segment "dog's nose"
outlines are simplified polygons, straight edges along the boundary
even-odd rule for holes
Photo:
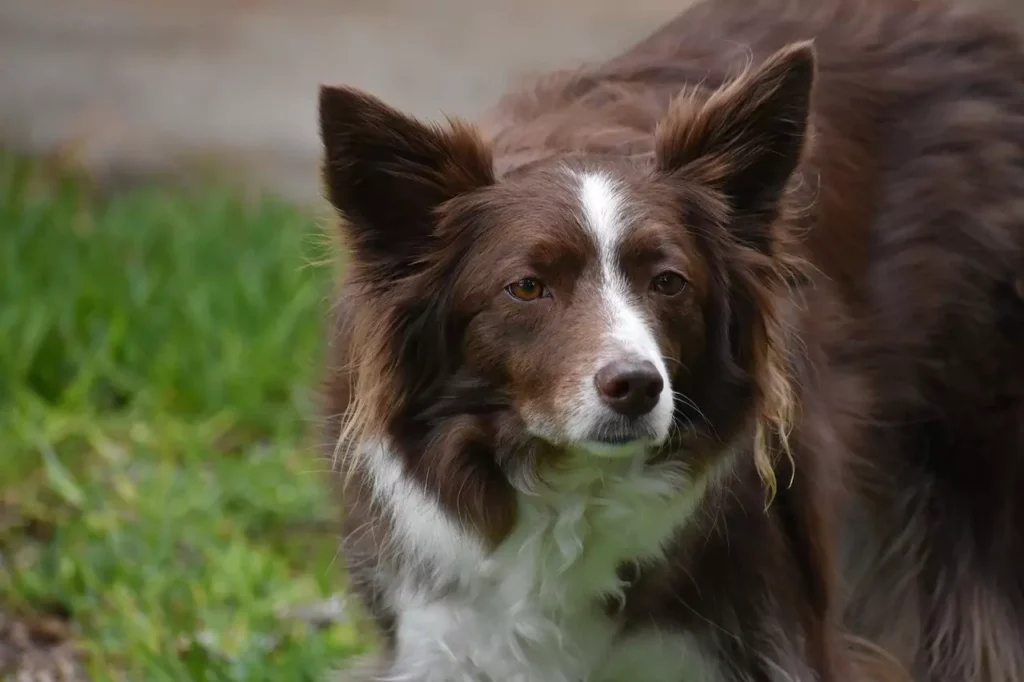
[[[628,418],[635,418],[649,413],[657,404],[664,385],[663,379],[654,364],[650,361],[626,360],[616,360],[602,367],[595,376],[595,383],[601,399],[612,409]]]

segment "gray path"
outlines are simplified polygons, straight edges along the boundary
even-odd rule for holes
[[[515,78],[532,71],[608,55],[639,38],[684,6],[681,0],[0,0],[0,144],[63,155],[108,181],[125,182],[159,172],[186,178],[198,168],[226,169],[249,184],[303,200],[317,196],[317,146],[314,105],[318,82],[347,83],[365,87],[396,105],[428,117],[442,111],[471,115],[483,108]]]

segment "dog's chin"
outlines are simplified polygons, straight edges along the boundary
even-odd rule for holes
[[[646,453],[659,446],[665,438],[659,438],[653,429],[646,426],[625,427],[618,425],[616,427],[599,429],[574,445],[579,449],[596,456],[610,458],[629,458]]]
[[[531,436],[548,445],[560,449],[568,449],[596,457],[626,459],[657,451],[665,444],[670,435],[662,433],[645,419],[632,422],[621,420],[610,420],[599,424],[581,433],[567,433],[558,429],[545,428],[550,422],[533,425],[527,420],[527,430]]]
[[[574,446],[590,455],[604,458],[617,459],[629,459],[647,453],[656,446],[655,441],[648,439],[636,440],[609,441],[591,440],[580,442]]]

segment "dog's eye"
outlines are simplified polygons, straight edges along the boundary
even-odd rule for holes
[[[652,290],[660,294],[667,296],[673,296],[678,294],[685,288],[686,284],[685,278],[677,273],[671,271],[667,271],[657,275],[652,281],[651,286]]]
[[[537,279],[528,277],[517,281],[507,286],[506,291],[514,298],[521,301],[533,301],[541,298],[546,295],[546,289],[542,283]]]

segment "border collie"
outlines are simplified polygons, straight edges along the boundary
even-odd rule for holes
[[[344,553],[352,586],[380,629],[380,651],[355,679],[420,682],[741,682],[912,679],[922,682],[1018,682],[1024,679],[1024,67],[1023,43],[1000,16],[962,11],[939,0],[710,0],[692,7],[635,48],[605,63],[555,73],[507,96],[479,123],[425,124],[351,87],[323,87],[319,100],[326,194],[339,215],[348,259],[333,314],[325,396],[330,458],[345,511]]]

